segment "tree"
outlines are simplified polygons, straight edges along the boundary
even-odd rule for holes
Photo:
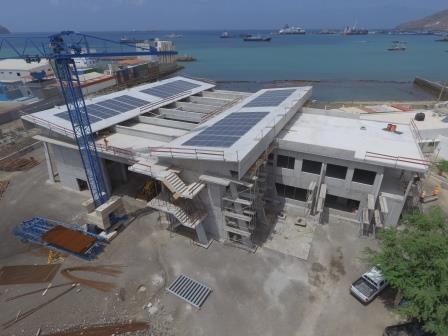
[[[417,212],[403,217],[401,228],[386,228],[377,234],[381,247],[380,251],[367,250],[368,260],[374,265],[378,266],[385,278],[391,286],[399,291],[407,302],[397,308],[398,313],[404,317],[424,323],[425,330],[433,332],[440,336],[448,336],[448,220],[440,208],[435,207],[424,213]]]

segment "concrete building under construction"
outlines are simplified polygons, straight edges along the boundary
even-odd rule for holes
[[[108,193],[114,193],[122,187],[141,181],[151,182],[155,191],[146,205],[165,214],[173,231],[177,230],[190,234],[199,245],[207,246],[213,240],[226,241],[251,250],[264,241],[278,218],[284,213],[301,219],[305,222],[321,223],[335,216],[359,223],[360,235],[374,234],[375,228],[396,225],[404,208],[414,205],[419,193],[419,178],[429,167],[420,149],[418,129],[414,123],[397,125],[379,121],[361,119],[357,116],[334,115],[325,110],[304,111],[303,106],[312,94],[312,87],[295,87],[267,89],[252,93],[217,90],[212,82],[182,77],[175,77],[166,80],[137,87],[86,100]],[[68,188],[82,190],[87,184],[83,166],[73,138],[69,116],[64,106],[22,117],[25,123],[41,129],[41,134],[35,137],[43,142],[50,180],[59,182]]]

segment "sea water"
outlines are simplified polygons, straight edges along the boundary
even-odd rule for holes
[[[393,35],[374,34],[358,36],[324,35],[313,34],[282,36],[273,35],[271,42],[244,42],[239,36],[244,33],[269,35],[273,31],[229,31],[235,38],[221,39],[219,31],[168,31],[120,32],[94,32],[93,35],[117,41],[122,37],[145,39],[152,38],[171,39],[167,36],[173,32],[183,36],[172,39],[179,53],[192,55],[198,61],[185,63],[183,73],[199,77],[204,77],[217,81],[220,88],[251,91],[276,85],[275,81],[303,81],[301,85],[309,84],[314,86],[314,99],[323,100],[417,100],[431,99],[428,95],[411,84],[416,75],[433,80],[448,80],[448,43],[436,42],[437,36]],[[407,50],[400,52],[387,51],[395,40],[406,42]]]

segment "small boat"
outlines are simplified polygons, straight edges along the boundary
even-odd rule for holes
[[[448,35],[445,35],[445,36],[439,39],[438,39],[434,41],[441,42],[448,42]]]
[[[391,47],[386,50],[390,51],[405,51],[406,49],[406,42],[394,41],[393,42]]]
[[[224,32],[220,35],[220,38],[229,38],[233,37],[229,34],[230,33],[226,31]]]
[[[179,34],[172,33],[166,36],[169,38],[180,38],[184,36],[180,34]]]
[[[290,27],[287,23],[283,28],[279,30],[278,34],[281,35],[302,35],[306,34],[306,32],[303,28],[299,27],[293,27],[295,26]]]
[[[243,40],[247,42],[267,42],[271,41],[271,37],[267,36],[255,35],[248,35],[244,37]]]
[[[141,43],[145,42],[145,41],[141,39],[129,38],[125,36],[120,39],[120,43],[127,44],[134,44]]]

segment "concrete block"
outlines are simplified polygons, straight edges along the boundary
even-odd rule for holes
[[[85,208],[87,213],[90,213],[94,211],[95,210],[95,206],[94,202],[92,198],[91,198],[87,200],[83,202],[82,201],[82,206]]]

